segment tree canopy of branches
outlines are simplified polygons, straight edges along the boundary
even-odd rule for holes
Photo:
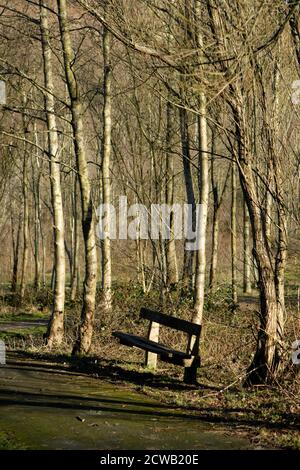
[[[79,296],[82,302],[81,319],[78,323],[73,354],[87,354],[91,349],[95,314],[113,310],[113,282],[138,282],[145,294],[157,288],[163,306],[174,290],[180,292],[180,302],[192,296],[190,319],[202,325],[206,296],[217,289],[223,275],[230,285],[232,316],[238,306],[238,293],[257,289],[259,300],[256,328],[256,346],[245,377],[245,384],[273,383],[284,370],[287,349],[285,327],[287,317],[285,286],[289,239],[299,232],[299,115],[297,83],[300,69],[300,2],[276,0],[221,0],[56,0],[0,0],[0,79],[6,81],[7,101],[0,109],[0,197],[1,203],[0,232],[8,267],[3,272],[3,280],[11,280],[12,290],[19,292],[21,303],[31,280],[31,264],[36,289],[51,283],[53,290],[53,307],[46,337],[48,348],[59,347],[64,340],[65,294],[70,286],[72,300]],[[97,206],[117,204],[119,196],[126,196],[129,204],[167,204],[171,207],[168,239],[112,240],[110,236],[100,240],[96,238]],[[200,238],[196,250],[186,250],[190,240],[176,237],[174,204],[190,204],[192,226]],[[102,293],[98,309],[96,303],[97,284]],[[187,373],[195,377],[196,363]]]

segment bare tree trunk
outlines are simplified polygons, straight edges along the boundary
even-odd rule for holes
[[[215,211],[214,209],[212,228],[212,242],[211,261],[210,266],[209,285],[209,289],[210,291],[214,290],[216,282],[216,276],[218,257],[219,232],[219,211],[217,208]]]
[[[45,239],[41,222],[41,217],[40,219],[41,234],[42,250],[42,279],[43,287],[46,287],[46,246]]]
[[[208,209],[209,186],[208,181],[208,140],[207,131],[206,108],[206,96],[201,92],[199,100],[199,107],[200,115],[198,119],[199,133],[199,164],[200,172],[199,183],[201,211],[200,211],[197,230],[197,235],[199,239],[199,248],[197,252],[196,276],[194,302],[194,309],[193,322],[200,324],[202,323],[204,301],[205,283],[206,257],[206,232]]]
[[[206,109],[206,98],[203,92],[200,92],[199,101],[198,133],[199,145],[199,189],[201,209],[198,215],[197,227],[198,247],[196,261],[196,271],[193,313],[192,321],[198,324],[202,324],[203,311],[204,307],[205,283],[206,261],[206,233],[208,210],[209,187],[208,160],[208,143]],[[191,366],[185,368],[184,378],[185,382],[196,382],[197,369],[199,366],[196,356]],[[188,352],[195,354],[195,348],[199,349],[199,344],[196,343],[195,337],[192,337],[188,346]]]
[[[258,198],[256,184],[253,174],[251,159],[247,154],[248,147],[244,131],[246,127],[242,111],[237,104],[235,110],[235,121],[237,124],[237,138],[239,149],[239,171],[241,184],[249,212],[251,222],[253,237],[253,249],[254,255],[257,265],[259,280],[260,302],[260,325],[257,340],[256,352],[248,370],[248,375],[245,383],[248,385],[272,382],[280,370],[281,364],[282,349],[281,340],[283,328],[282,313],[277,297],[276,286],[269,242],[265,235],[265,229],[264,218],[261,213],[261,207]]]
[[[166,147],[167,148],[166,155],[166,203],[170,206],[172,206],[174,201],[174,158],[171,153],[172,137],[172,108],[170,103],[167,103],[167,124]],[[174,214],[175,213],[171,212],[170,217],[170,238],[166,242],[166,262],[167,280],[167,284],[170,288],[178,283],[178,273],[175,241],[174,234]]]
[[[145,242],[139,238],[137,240],[137,250],[138,264],[139,278],[142,285],[143,293],[146,293],[147,288],[146,284],[145,267]]]
[[[250,231],[250,222],[248,208],[245,202],[243,205],[243,226],[244,224],[243,237],[244,246],[243,253],[243,292],[247,294],[251,294],[252,289],[251,282],[251,266],[252,252],[250,242],[251,242]]]
[[[29,249],[29,212],[28,189],[27,173],[28,167],[28,145],[25,141],[24,145],[23,168],[23,181],[22,185],[23,199],[23,246],[22,267],[21,274],[20,295],[20,299],[22,303],[25,295],[27,269]],[[25,122],[25,118],[23,118],[25,139],[27,138],[28,128]]]
[[[245,110],[247,106],[243,89],[244,82],[234,84],[229,86],[230,94],[230,103],[236,128],[236,138],[238,146],[237,160],[241,185],[248,208],[251,224],[253,240],[253,252],[257,267],[259,279],[260,305],[260,322],[255,355],[249,368],[246,384],[259,384],[272,382],[280,370],[281,364],[281,353],[282,349],[281,340],[283,326],[281,309],[278,302],[274,272],[274,257],[270,248],[270,241],[266,236],[263,209],[258,191],[253,162],[254,156],[251,132],[248,133],[249,122]],[[226,34],[215,2],[207,0],[208,9],[213,33],[216,37],[220,48],[220,53],[225,53],[226,47]],[[219,65],[224,73],[231,74],[230,65],[223,63]],[[272,179],[274,183],[279,175],[268,166],[268,173],[273,172]],[[269,154],[274,153],[270,144],[273,136],[268,136]],[[267,116],[265,102],[263,102],[262,113],[266,121]],[[298,37],[297,45],[300,44],[299,39],[300,35],[295,32]],[[268,124],[263,131],[269,132]],[[259,72],[255,77],[260,80]],[[258,67],[252,69],[257,72]],[[265,101],[265,90],[263,90],[264,96]],[[266,214],[266,218],[271,214]]]
[[[278,308],[277,331],[277,340],[281,347],[283,340],[283,331],[285,319],[285,273],[287,257],[287,234],[286,217],[283,209],[280,202],[278,204],[278,244],[275,265],[275,285],[277,297]],[[282,352],[280,348],[278,352],[281,361]]]
[[[216,181],[215,170],[215,155],[214,157],[215,149],[215,135],[212,130],[211,156],[211,182],[213,197],[213,212],[212,233],[212,237],[211,260],[210,264],[209,285],[209,290],[211,291],[214,289],[215,285],[218,255],[219,231],[219,207],[220,209],[219,195],[218,182]]]
[[[52,200],[54,229],[54,255],[55,259],[54,264],[55,271],[54,290],[54,299],[52,313],[48,326],[46,337],[47,344],[50,348],[54,345],[59,346],[63,340],[64,332],[64,313],[65,291],[65,255],[64,232],[64,221],[62,197],[60,177],[59,148],[58,136],[55,113],[54,90],[52,63],[52,53],[49,41],[49,35],[47,9],[49,7],[46,0],[40,0],[40,10],[42,43],[45,85],[47,89],[45,96],[45,104],[48,132],[51,196]]]
[[[37,169],[37,173],[36,180],[34,179],[33,187],[34,205],[34,228],[35,226],[34,235],[34,256],[35,264],[34,285],[35,289],[39,290],[40,286],[40,216],[39,218],[40,210],[40,180],[41,176],[39,158],[38,151],[36,147],[35,154],[36,152],[35,159],[33,163]],[[35,144],[38,145],[38,138],[37,133],[36,124],[34,121],[34,136]],[[35,176],[35,172],[33,169],[33,173]]]
[[[78,185],[77,176],[75,176],[74,183],[73,211],[74,229],[74,244],[72,273],[71,286],[71,299],[73,302],[76,298],[78,287],[78,281],[79,259],[79,219],[78,215],[77,194],[77,187]]]
[[[102,201],[105,204],[110,204],[111,198],[110,164],[111,154],[111,129],[112,125],[111,110],[111,69],[110,58],[111,36],[107,29],[104,27],[103,38],[104,77],[104,98],[103,121],[103,147],[102,170],[102,192],[103,196]],[[102,306],[105,311],[110,311],[112,307],[111,272],[111,242],[109,236],[106,235],[101,245],[102,251]]]
[[[12,238],[13,248],[13,266],[12,275],[11,290],[14,294],[15,293],[17,289],[18,268],[19,260],[19,254],[20,242],[21,230],[22,224],[21,225],[21,220],[20,216],[18,222],[17,235],[15,240],[14,229],[14,221],[12,215],[11,218]]]
[[[236,218],[236,210],[237,206],[236,195],[237,190],[236,171],[235,163],[233,160],[231,169],[232,175],[232,183],[231,206],[231,263],[232,285],[232,308],[235,309],[238,300],[237,295],[237,270],[236,266],[237,260],[237,242],[236,244],[237,239]]]
[[[190,161],[190,148],[188,122],[188,115],[186,109],[180,107],[180,122],[181,134],[182,152],[184,175],[185,185],[187,197],[187,201],[192,211],[192,222],[191,226],[193,231],[195,231],[196,225],[196,215],[195,211],[196,209],[192,175]],[[189,287],[192,285],[193,265],[194,252],[186,250],[186,241],[185,243],[184,253],[183,274],[182,278],[183,284],[183,288]]]
[[[83,303],[81,317],[81,323],[73,350],[73,354],[82,353],[86,353],[90,350],[93,331],[97,277],[97,251],[96,247],[93,209],[86,154],[82,114],[82,108],[76,76],[74,72],[74,56],[68,24],[66,0],[58,0],[58,13],[64,60],[66,78],[70,100],[72,119],[72,125],[75,149],[76,160],[80,186],[82,210],[82,221],[85,255],[85,277],[84,284]]]

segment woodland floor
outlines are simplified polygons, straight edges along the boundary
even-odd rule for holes
[[[121,384],[71,371],[67,364],[60,364],[14,354],[10,354],[8,364],[0,369],[1,384],[0,389],[0,427],[6,436],[4,446],[27,449],[196,449],[250,449],[255,446],[240,432],[228,433],[226,427],[200,419],[197,412],[189,411],[177,407],[173,408],[162,404],[157,400],[135,391],[125,383]]]
[[[90,448],[95,449],[240,449],[274,448],[283,449],[300,449],[300,419],[299,378],[287,373],[285,380],[271,387],[243,388],[242,381],[253,344],[250,313],[256,312],[257,297],[242,297],[238,311],[234,317],[224,309],[223,296],[218,309],[207,307],[206,330],[203,331],[202,366],[199,371],[198,386],[190,386],[182,383],[182,369],[161,363],[155,373],[142,367],[143,353],[136,349],[128,349],[111,338],[111,331],[115,329],[142,334],[145,327],[138,318],[138,303],[156,307],[153,299],[138,299],[135,293],[124,307],[125,292],[115,299],[120,303],[109,318],[96,321],[94,347],[90,357],[74,359],[69,353],[74,337],[74,329],[80,310],[77,305],[69,304],[67,308],[67,326],[66,343],[60,350],[48,352],[43,345],[42,337],[50,310],[41,299],[35,299],[24,307],[13,303],[4,294],[0,311],[0,338],[6,342],[9,351],[7,365],[0,368],[0,449],[21,448],[52,449]],[[178,347],[182,338],[172,337]],[[180,316],[188,315],[188,311],[183,308]]]

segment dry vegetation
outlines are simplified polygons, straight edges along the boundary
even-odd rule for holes
[[[171,406],[178,406],[196,413],[199,419],[221,425],[225,432],[247,436],[255,448],[271,448],[300,449],[299,415],[300,411],[300,377],[290,363],[290,345],[294,338],[295,323],[299,318],[292,316],[296,309],[297,299],[295,295],[290,298],[289,313],[287,324],[286,365],[281,377],[271,386],[257,386],[250,390],[243,387],[251,355],[255,346],[258,300],[255,296],[241,296],[238,309],[233,312],[230,306],[230,289],[221,289],[208,297],[205,309],[201,349],[202,366],[199,371],[197,387],[182,384],[182,368],[160,362],[157,371],[153,371],[144,366],[144,353],[138,349],[126,347],[119,344],[111,335],[115,329],[143,335],[147,335],[147,322],[140,320],[138,314],[140,307],[145,305],[160,309],[159,293],[152,292],[146,297],[139,286],[131,287],[118,285],[114,291],[114,309],[103,316],[98,310],[96,316],[92,351],[88,357],[72,357],[71,352],[80,313],[80,299],[76,302],[67,301],[66,331],[64,345],[51,351],[44,345],[43,335],[45,328],[23,328],[2,335],[10,349],[10,353],[55,363],[74,370],[129,387],[156,398]],[[48,318],[51,310],[51,291],[45,290],[34,296],[33,291],[22,307],[13,299],[2,294],[1,321],[24,321]],[[192,296],[180,302],[175,290],[166,302],[165,311],[187,319],[191,316]],[[184,337],[164,327],[161,331],[161,341],[178,349],[184,348]]]

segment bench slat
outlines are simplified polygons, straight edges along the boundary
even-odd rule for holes
[[[154,342],[145,338],[134,335],[116,331],[111,334],[118,338],[122,342],[127,345],[131,346],[135,346],[141,349],[152,352],[161,356],[169,357],[169,359],[176,358],[180,360],[186,359],[190,359],[192,355],[186,354],[186,353],[169,348],[159,343]]]
[[[200,336],[201,330],[201,326],[191,322],[173,317],[169,315],[163,314],[159,312],[150,310],[145,308],[141,308],[140,317],[163,325],[177,330],[183,331],[191,335]]]

